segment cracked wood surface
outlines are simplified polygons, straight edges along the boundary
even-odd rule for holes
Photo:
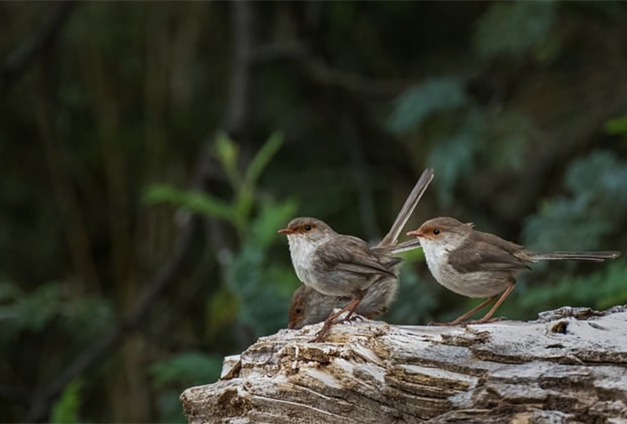
[[[281,330],[276,334],[261,338],[240,355],[225,358],[221,379],[217,383],[186,389],[180,397],[189,423],[419,423],[504,423],[627,423],[627,307],[616,307],[602,313],[583,308],[566,308],[540,314],[538,321],[526,322],[505,321],[465,327],[393,326],[382,322],[366,321],[334,326],[326,343],[309,343],[321,324],[306,327],[301,330]]]

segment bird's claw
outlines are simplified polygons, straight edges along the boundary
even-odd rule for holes
[[[337,324],[344,323],[351,324],[356,321],[363,321],[366,319],[365,318],[359,315],[356,314],[349,317],[348,316],[344,318],[340,319],[336,321]]]
[[[494,317],[492,318],[486,319],[472,320],[465,323],[465,325],[476,325],[497,322],[507,319],[504,317]]]
[[[358,321],[365,321],[365,318],[363,316],[359,315],[353,315],[350,319],[349,321],[353,321],[351,322]]]
[[[446,323],[442,322],[431,322],[427,325],[432,326],[449,326],[447,327],[462,325],[466,325],[461,322],[455,321],[453,321],[451,322]]]

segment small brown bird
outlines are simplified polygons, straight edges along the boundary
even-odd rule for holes
[[[402,259],[392,256],[400,251],[418,247],[420,242],[413,240],[402,245],[395,246],[402,229],[433,178],[433,169],[427,169],[423,173],[411,192],[388,233],[378,245],[372,248],[364,241],[356,237],[339,234],[323,221],[314,218],[302,217],[293,219],[287,227],[277,232],[287,235],[293,265],[300,282],[326,296],[347,297],[351,299],[339,312],[331,313],[314,341],[322,340],[337,317],[347,311],[346,320],[350,318],[372,285],[386,280],[397,281],[396,268]]]
[[[580,252],[535,252],[527,250],[522,246],[502,239],[494,235],[474,230],[473,224],[461,222],[453,218],[441,217],[426,221],[417,230],[406,233],[418,238],[422,245],[428,267],[433,276],[439,284],[456,293],[473,298],[490,298],[446,325],[458,325],[476,312],[494,302],[494,304],[484,317],[471,323],[488,323],[494,313],[514,288],[516,274],[530,268],[530,264],[545,260],[580,260],[600,262],[609,259],[616,259],[621,253],[616,251]]]
[[[302,285],[294,292],[290,306],[288,329],[299,329],[305,326],[324,321],[335,309],[341,309],[351,301],[351,297],[346,297],[330,296],[322,294],[310,287]],[[355,309],[355,313],[370,319],[387,312],[389,306],[394,300],[397,290],[398,284],[396,280],[390,279],[385,279],[372,285],[365,295],[362,301]]]
[[[341,296],[331,296],[325,295],[308,286],[302,285],[295,290],[290,304],[288,329],[299,329],[305,326],[324,321],[335,309],[341,309],[351,301],[351,297]],[[396,295],[398,288],[398,279],[383,279],[376,282],[369,288],[360,304],[355,308],[355,313],[370,319],[374,318],[387,312]],[[396,246],[399,250],[394,250],[394,254],[420,247],[420,243],[403,243]]]

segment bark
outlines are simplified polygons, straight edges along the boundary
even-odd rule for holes
[[[180,397],[190,423],[380,423],[418,422],[441,423],[477,422],[484,423],[614,423],[627,422],[627,307],[619,306],[605,312],[596,312],[586,308],[564,308],[540,314],[538,321],[526,322],[507,321],[463,327],[395,326],[381,322],[367,321],[335,326],[326,343],[309,343],[320,324],[297,330],[281,330],[276,334],[261,338],[240,355],[225,358],[221,379],[217,383],[186,389]]]

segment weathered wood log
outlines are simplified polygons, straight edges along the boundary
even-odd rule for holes
[[[538,321],[528,322],[505,321],[464,327],[394,326],[382,322],[366,321],[334,326],[326,343],[308,343],[321,325],[308,326],[301,330],[282,330],[271,336],[261,338],[240,355],[225,358],[222,378],[217,383],[186,389],[180,397],[189,423],[343,423],[505,423],[627,423],[627,307],[620,306],[602,313],[585,308],[564,308],[540,314]]]

